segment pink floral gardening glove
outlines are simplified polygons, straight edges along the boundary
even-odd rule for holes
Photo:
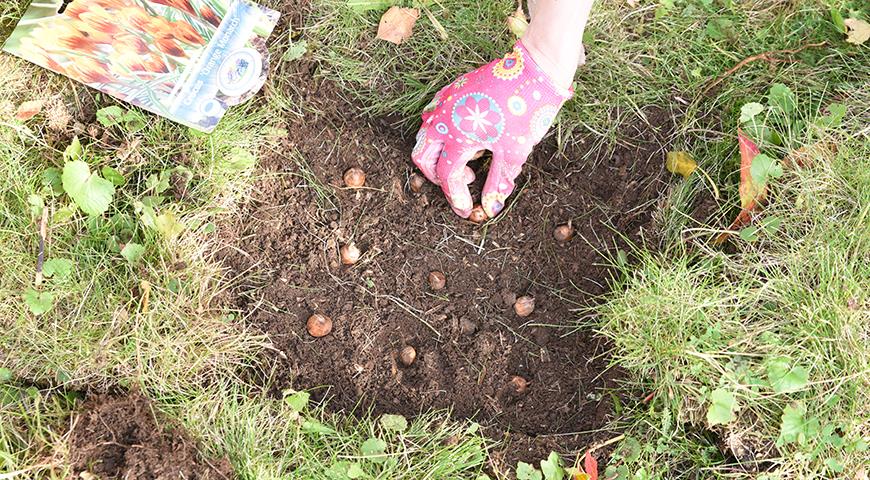
[[[493,217],[503,210],[506,198],[514,191],[514,182],[533,148],[546,134],[562,105],[574,92],[556,87],[548,76],[535,63],[522,43],[518,41],[511,52],[503,58],[462,76],[436,94],[422,115],[423,124],[417,135],[417,141],[412,153],[412,159],[430,181],[441,186],[454,211],[464,218],[468,218],[474,205],[467,185],[475,179],[467,164],[479,150],[490,150],[493,156],[487,180],[483,189],[481,204],[487,215]]]

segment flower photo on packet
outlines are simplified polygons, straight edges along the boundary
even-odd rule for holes
[[[278,20],[279,13],[246,0],[34,0],[3,47],[4,51],[80,82],[116,98],[197,130],[209,132],[215,128],[227,109],[248,99],[260,89],[265,81],[269,65],[266,41]]]

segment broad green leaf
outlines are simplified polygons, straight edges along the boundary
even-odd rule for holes
[[[63,280],[69,277],[72,272],[73,264],[71,260],[60,258],[53,258],[45,261],[43,268],[43,274],[46,278],[50,278],[54,277],[58,280]]]
[[[42,185],[51,189],[53,193],[58,194],[63,193],[63,190],[60,170],[54,167],[50,167],[43,171],[41,178]]]
[[[39,316],[51,310],[55,298],[53,293],[49,292],[38,292],[31,288],[24,292],[23,299],[25,303],[33,314]]]
[[[120,254],[131,264],[135,264],[139,262],[143,256],[146,250],[144,246],[137,243],[129,242],[122,248]]]
[[[540,461],[541,471],[545,480],[563,480],[565,473],[564,469],[562,468],[561,459],[557,453],[551,452],[547,459]]]
[[[771,216],[761,221],[761,227],[766,235],[772,235],[776,233],[779,229],[782,223],[783,219],[778,216]]]
[[[764,110],[764,106],[762,104],[755,102],[744,104],[741,108],[741,113],[739,119],[740,123],[747,123],[753,120],[755,116],[762,112]]]
[[[831,471],[835,473],[839,473],[843,472],[845,468],[843,464],[836,459],[832,458],[829,458],[824,461],[825,466]]]
[[[839,33],[845,34],[847,31],[845,23],[842,15],[838,9],[834,7],[831,7],[830,14],[832,22]]]
[[[234,147],[225,161],[223,165],[227,170],[234,171],[243,171],[249,169],[254,166],[257,162],[256,156],[247,150],[238,147]]]
[[[397,0],[347,0],[348,7],[358,12],[365,12],[375,10],[384,10],[394,5],[401,3]]]
[[[405,431],[408,427],[408,423],[405,417],[401,415],[384,414],[380,418],[380,423],[383,428],[388,431],[392,431],[401,432]]]
[[[146,179],[145,186],[147,190],[154,190],[154,193],[158,195],[169,189],[171,172],[169,171],[162,171],[158,174],[149,175]]]
[[[34,194],[30,194],[27,200],[30,207],[30,214],[32,218],[37,218],[41,217],[45,206],[43,198],[41,196]]]
[[[516,476],[517,480],[543,480],[542,472],[538,470],[530,464],[523,462],[518,462],[516,470]]]
[[[801,402],[794,402],[792,405],[786,406],[781,417],[781,422],[780,435],[779,439],[782,443],[787,444],[797,441],[801,435],[805,435],[806,429],[806,422],[804,417],[806,413],[806,406]]]
[[[374,462],[381,463],[385,461],[387,457],[386,458],[385,452],[387,447],[387,443],[380,439],[372,437],[368,439],[361,445],[360,449],[361,455]]]
[[[308,49],[307,42],[304,40],[300,40],[291,43],[290,47],[286,50],[283,56],[283,61],[293,61],[297,60],[301,58],[306,54]]]
[[[742,240],[750,243],[754,242],[758,240],[758,233],[760,229],[754,225],[750,225],[739,230],[739,236]]]
[[[642,453],[642,447],[639,441],[633,437],[627,437],[619,446],[618,452],[626,462],[633,463],[638,461]]]
[[[104,166],[101,170],[102,176],[117,186],[121,186],[126,184],[126,178],[116,169],[108,166]]]
[[[124,116],[124,111],[120,106],[112,105],[98,110],[96,113],[96,119],[101,125],[108,128],[116,125],[121,122]]]
[[[310,395],[308,392],[302,391],[290,393],[283,398],[285,402],[293,411],[300,412],[304,410],[307,406],[309,401]]]
[[[707,413],[707,420],[710,427],[718,424],[726,424],[736,419],[737,402],[732,392],[724,389],[720,388],[711,392],[711,403]]]
[[[301,427],[302,431],[306,433],[330,434],[334,434],[337,432],[335,430],[325,425],[314,419],[308,418],[302,422]]]
[[[81,161],[72,161],[65,164],[62,176],[63,187],[66,192],[84,212],[90,215],[99,215],[108,210],[114,196],[114,186],[111,182],[91,173],[88,165]]]
[[[63,155],[65,161],[73,161],[80,160],[83,154],[83,148],[78,137],[76,135],[71,142],[70,145],[65,148]]]
[[[156,217],[154,223],[154,228],[167,239],[173,239],[179,235],[184,229],[184,225],[177,221],[175,215],[171,212],[164,212]]]
[[[768,105],[779,108],[784,112],[788,114],[793,112],[796,106],[796,102],[795,95],[789,87],[780,83],[775,83],[770,88],[768,96]]]
[[[71,205],[67,205],[57,210],[52,216],[52,223],[56,224],[65,222],[74,216],[76,212],[76,208]]]
[[[353,480],[365,477],[366,473],[360,465],[360,464],[355,462],[351,464],[348,468],[346,473],[347,477]]]
[[[147,126],[146,118],[141,112],[130,110],[121,118],[126,131],[133,133],[143,130]]]
[[[13,378],[14,376],[12,372],[9,368],[0,368],[0,384],[6,383],[10,382]]]
[[[840,126],[846,114],[846,105],[839,103],[833,103],[828,106],[828,114],[817,119],[816,125],[822,128],[834,128]]]
[[[789,359],[785,357],[779,357],[769,360],[766,364],[766,371],[768,380],[771,386],[776,393],[781,393],[797,391],[803,388],[807,385],[809,377],[808,371],[804,368],[798,365],[792,365]]]
[[[760,153],[753,158],[750,168],[750,173],[754,182],[759,185],[766,185],[769,179],[774,178],[780,178],[784,173],[779,161],[764,154]]]

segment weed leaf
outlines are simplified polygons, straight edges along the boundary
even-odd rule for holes
[[[833,7],[830,10],[831,20],[838,32],[845,34],[847,30],[843,17],[839,10]]]
[[[797,441],[801,436],[806,434],[807,423],[805,419],[806,407],[803,402],[798,401],[790,405],[786,406],[781,417],[781,423],[779,443],[784,444],[788,444]]]
[[[541,460],[540,464],[542,473],[545,480],[563,480],[565,476],[565,472],[561,465],[561,459],[556,452],[551,452],[546,460]]]
[[[765,189],[770,178],[780,178],[783,174],[783,169],[779,161],[764,154],[758,154],[752,161],[750,168],[750,172],[753,182],[758,185],[763,189]]]
[[[523,462],[518,462],[516,470],[516,476],[517,480],[543,480],[542,472],[538,470],[533,466],[527,463]]]
[[[337,433],[335,430],[325,425],[314,419],[308,418],[302,422],[301,427],[302,431],[306,433],[328,434],[333,435]]]
[[[805,387],[808,382],[809,373],[806,369],[798,365],[791,365],[790,360],[784,357],[780,357],[768,361],[766,367],[767,377],[770,384],[776,393],[783,393],[796,391]]]
[[[0,384],[9,383],[13,378],[13,374],[11,370],[7,368],[0,368]]]
[[[54,300],[54,294],[50,292],[38,292],[31,288],[24,292],[23,299],[25,303],[33,314],[39,316],[51,310]]]
[[[737,403],[733,393],[727,390],[719,388],[711,392],[711,403],[707,413],[707,420],[710,427],[719,424],[726,424],[736,419],[736,413]]]
[[[408,428],[408,423],[405,417],[401,415],[383,414],[380,419],[380,423],[383,428],[388,431],[403,432]]]
[[[362,468],[358,463],[352,463],[348,468],[346,473],[347,477],[353,480],[356,479],[362,478],[366,475],[364,470]]]
[[[771,86],[768,96],[768,104],[772,107],[777,107],[787,114],[792,113],[796,107],[796,102],[795,95],[789,87],[780,83],[776,83]]]
[[[365,12],[375,10],[382,10],[398,3],[398,0],[347,0],[347,6],[358,12]]]
[[[290,46],[285,53],[283,57],[283,61],[294,61],[299,59],[303,57],[307,52],[308,48],[307,43],[304,39],[300,41],[292,42]]]
[[[309,402],[310,396],[309,392],[302,391],[287,394],[284,398],[284,402],[295,412],[300,412],[304,410],[307,406]]]
[[[361,455],[374,462],[381,463],[387,459],[385,452],[388,444],[383,440],[372,437],[363,442],[360,448]]]
[[[34,194],[29,194],[27,201],[30,206],[30,213],[31,217],[35,219],[41,217],[42,214],[45,207],[44,201],[42,197],[38,195]]]
[[[53,277],[58,280],[63,280],[69,277],[72,271],[73,265],[71,260],[60,258],[55,258],[46,260],[43,266],[43,275],[47,278],[51,278]]]
[[[146,248],[142,245],[136,243],[130,242],[125,245],[121,250],[120,254],[131,264],[135,264],[139,262],[143,256]]]
[[[124,116],[124,111],[120,106],[112,105],[101,109],[96,112],[96,120],[104,127],[111,127],[116,125],[121,122]]]
[[[63,193],[61,175],[61,171],[56,168],[52,167],[43,171],[41,178],[42,185],[51,189],[53,193],[58,194]]]
[[[154,228],[162,235],[166,238],[171,240],[178,236],[184,229],[184,225],[178,221],[172,212],[165,212],[155,217],[154,222]]]
[[[126,178],[116,169],[108,166],[104,166],[101,170],[102,176],[108,180],[116,186],[123,186],[126,182]]]
[[[64,149],[63,157],[65,161],[78,160],[82,157],[83,153],[83,148],[78,137],[79,136],[75,136],[69,145]]]
[[[756,115],[760,113],[764,110],[764,106],[762,104],[755,102],[744,104],[741,108],[741,113],[739,119],[740,123],[747,123],[752,121]]]
[[[99,215],[107,211],[114,195],[114,184],[92,172],[86,162],[76,160],[66,163],[63,168],[62,181],[64,190],[84,212],[90,215]]]

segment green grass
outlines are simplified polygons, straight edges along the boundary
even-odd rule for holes
[[[577,91],[553,132],[562,145],[583,137],[589,145],[605,146],[617,139],[620,122],[643,117],[646,106],[675,107],[678,112],[674,148],[690,151],[719,187],[721,208],[706,223],[688,217],[693,200],[712,191],[701,175],[674,182],[660,204],[655,252],[638,251],[638,262],[615,279],[614,292],[597,311],[597,328],[614,341],[617,362],[630,373],[630,392],[655,393],[652,402],[630,406],[619,422],[628,435],[613,460],[631,478],[747,478],[759,475],[739,470],[717,445],[716,437],[756,445],[769,478],[815,478],[856,475],[866,452],[870,382],[867,323],[870,185],[868,158],[868,48],[846,45],[830,20],[828,9],[859,10],[858,2],[731,2],[679,1],[657,17],[658,3],[642,2],[636,7],[614,0],[598,3],[585,41],[590,58],[577,77]],[[115,104],[91,91],[5,55],[0,57],[0,270],[0,367],[10,369],[15,379],[0,386],[0,476],[66,478],[64,431],[75,402],[61,391],[138,387],[201,441],[208,454],[227,455],[241,478],[341,478],[355,462],[372,478],[475,479],[486,462],[489,445],[469,423],[449,421],[443,411],[424,415],[403,432],[386,431],[376,418],[336,416],[312,406],[299,411],[240,380],[239,370],[258,367],[268,339],[242,326],[216,299],[224,286],[213,254],[221,247],[220,227],[250,195],[258,158],[281,150],[282,117],[311,113],[292,86],[293,64],[277,60],[267,96],[233,109],[215,133],[206,137],[152,116],[140,132],[112,126],[109,145],[80,133],[90,167],[114,166],[125,176],[107,215],[93,220],[80,212],[50,221],[47,258],[69,259],[74,266],[68,278],[49,278],[41,288],[56,295],[51,310],[37,317],[28,311],[21,294],[34,286],[38,222],[30,213],[29,196],[40,195],[54,216],[72,201],[43,184],[42,175],[49,168],[62,168],[67,138],[52,131],[44,115],[23,125],[10,119],[18,103],[44,94],[73,112]],[[504,52],[512,41],[503,22],[514,3],[441,1],[427,4],[439,27],[424,12],[410,42],[398,47],[374,40],[379,11],[359,15],[340,0],[315,0],[305,30],[273,38],[273,58],[304,38],[323,75],[335,81],[370,114],[400,114],[412,130],[420,109],[443,84]],[[751,244],[736,240],[734,251],[711,248],[707,242],[737,213],[736,132],[741,105],[762,99],[775,81],[790,86],[798,98],[798,110],[781,123],[782,142],[761,144],[765,153],[781,158],[795,148],[825,140],[839,145],[839,151],[777,181],[764,216],[782,218],[780,230]],[[795,63],[754,63],[735,73],[707,97],[698,94],[711,79],[748,55],[821,40],[829,46],[802,52]],[[770,449],[780,435],[783,413],[798,402],[807,408],[803,418],[822,432]],[[781,358],[808,371],[808,382],[792,392],[774,392],[767,374],[769,364]],[[732,392],[738,405],[734,420],[708,429],[706,422],[712,390]],[[794,128],[796,119],[810,125],[835,101],[850,107],[840,129]],[[184,228],[172,236],[146,225],[140,204],[157,204],[155,214],[171,214]],[[387,442],[384,462],[361,457],[360,446],[372,437]],[[8,32],[26,2],[0,4],[0,32]],[[186,195],[179,200],[160,184],[161,175],[187,178]],[[297,175],[315,190],[320,185],[303,158],[290,151]],[[120,244],[133,241],[145,247],[142,259],[132,264],[120,255]],[[330,209],[328,188],[319,199]]]

